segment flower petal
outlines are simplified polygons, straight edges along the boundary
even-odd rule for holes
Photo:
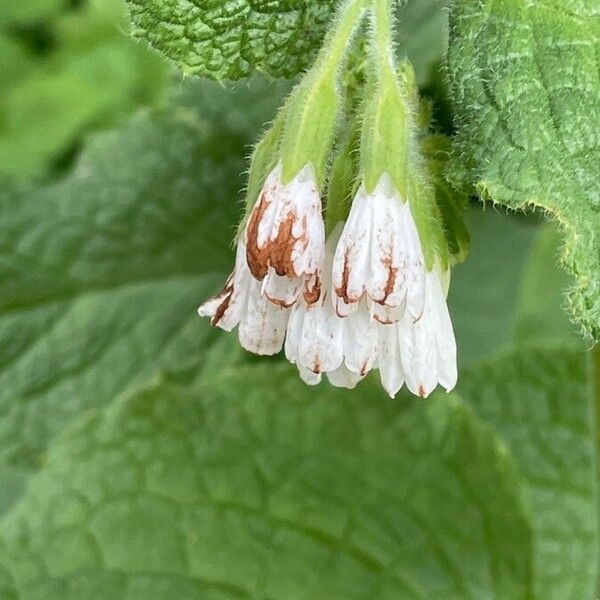
[[[301,365],[297,365],[298,371],[301,378],[307,385],[313,386],[317,385],[321,382],[322,378],[321,373],[317,374],[310,370],[305,368]]]
[[[265,295],[271,302],[285,308],[291,307],[296,301],[304,286],[304,278],[291,278],[287,276],[281,276],[277,274],[273,268],[269,266],[268,271],[262,283],[261,293]]]
[[[245,260],[245,248],[242,241],[238,245],[234,270],[228,279],[221,293],[207,301],[198,308],[198,314],[202,317],[210,317],[212,326],[217,326],[226,331],[230,331],[239,323],[246,308],[247,297],[251,279]]]
[[[242,317],[239,328],[239,339],[242,347],[251,352],[262,355],[273,355],[280,351],[283,345],[289,314],[289,310],[276,306],[260,293],[260,282],[252,279],[249,290],[246,310]]]
[[[359,382],[365,377],[361,375],[354,373],[346,368],[343,364],[339,368],[326,374],[329,381],[333,386],[341,388],[354,389]]]
[[[322,260],[325,235],[321,201],[313,166],[308,164],[303,167],[291,182],[284,184],[282,180],[282,167],[279,163],[268,177],[257,201],[250,214],[245,232],[245,241],[247,248],[247,262],[253,276],[261,281],[267,275],[270,266],[280,276],[286,276],[293,279],[318,273]]]
[[[372,225],[372,212],[369,204],[371,199],[361,186],[352,204],[350,214],[343,230],[334,255],[332,271],[333,286],[337,297],[343,300],[346,305],[357,302],[363,297],[369,272],[371,231]]]
[[[378,346],[377,359],[381,382],[384,388],[391,398],[394,398],[403,386],[405,377],[400,354],[399,334],[398,326],[394,325],[380,325],[377,327],[378,335]]]
[[[425,263],[420,240],[416,225],[412,216],[409,204],[407,202],[404,213],[404,222],[403,229],[407,252],[407,298],[406,309],[409,316],[415,321],[419,320],[423,313],[425,306],[426,271],[425,267]]]
[[[362,376],[366,375],[373,367],[377,357],[377,327],[370,321],[368,310],[365,304],[359,303],[359,310],[354,314],[344,321],[344,354],[346,367],[351,371]]]

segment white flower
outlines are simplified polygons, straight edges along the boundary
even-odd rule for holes
[[[228,279],[222,292],[202,305],[197,311],[200,316],[211,318],[211,324],[229,332],[239,324],[239,338],[241,346],[251,352],[264,355],[274,355],[282,349],[289,315],[289,311],[269,301],[261,292],[261,283],[252,277],[246,261],[246,246],[241,240],[238,244],[234,270]]]
[[[418,232],[407,201],[401,198],[388,174],[384,172],[372,194],[368,194],[362,184],[351,206],[350,213],[336,250],[333,265],[333,286],[337,297],[336,310],[340,316],[347,316],[356,310],[360,301],[366,296],[369,300],[373,317],[384,324],[398,322],[407,312],[414,321],[419,319],[423,311],[425,299],[425,265]]]
[[[293,363],[297,364],[302,377],[308,384],[316,384],[321,380],[321,373],[326,373],[333,384],[352,388],[371,369],[376,357],[376,331],[371,327],[367,307],[343,320],[336,313],[331,295],[331,270],[334,250],[341,231],[341,225],[332,232],[327,241],[320,294],[312,296],[305,293],[293,307],[288,324],[285,346],[286,357]]]
[[[421,397],[427,397],[439,384],[450,392],[457,382],[456,344],[445,296],[445,285],[448,275],[438,268],[426,273],[422,313],[417,321],[408,311],[399,321],[384,324],[374,316],[371,299],[364,297],[356,302],[352,313],[345,317],[339,316],[331,276],[334,253],[342,228],[342,223],[328,236],[321,281],[315,276],[290,310],[270,301],[264,293],[262,284],[252,276],[246,260],[247,250],[242,240],[238,245],[235,267],[222,292],[198,308],[199,315],[211,317],[211,323],[228,331],[239,325],[240,344],[251,352],[270,355],[280,351],[285,340],[285,354],[289,361],[297,365],[301,378],[310,385],[319,384],[324,372],[332,384],[339,387],[353,388],[371,369],[378,369],[383,387],[391,397],[395,396],[405,383],[411,392]]]
[[[454,333],[446,301],[443,283],[445,275],[435,269],[426,275],[426,298],[423,316],[416,322],[406,319],[398,324],[400,350],[404,375],[408,389],[413,393],[421,397],[426,397],[434,390],[438,383],[449,392],[454,388],[457,382],[457,351]]]
[[[315,286],[320,275],[320,269],[323,258],[325,236],[321,201],[313,165],[306,164],[288,184],[282,182],[282,166],[280,162],[267,177],[260,195],[250,214],[245,231],[245,240],[248,266],[253,276],[262,282],[262,292],[274,303],[287,308],[295,302],[303,288],[312,282]]]
[[[425,305],[421,318],[415,322],[408,314],[398,323],[390,325],[378,324],[378,366],[383,387],[391,397],[395,396],[405,382],[411,393],[426,398],[439,384],[449,392],[454,388],[457,382],[457,354],[455,338],[443,287],[444,274],[438,269],[426,273]]]
[[[349,370],[343,364],[334,371],[325,373],[330,383],[336,387],[350,389],[354,389],[356,386],[364,377]],[[298,369],[300,376],[305,383],[309,385],[318,385],[322,379],[322,373],[317,374],[310,370],[298,365]]]
[[[400,342],[399,335],[399,328],[397,324],[377,324],[376,326],[378,337],[377,351],[378,357],[378,366],[382,385],[391,398],[395,397],[404,384],[404,373],[401,360]]]

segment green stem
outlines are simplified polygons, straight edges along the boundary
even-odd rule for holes
[[[355,34],[372,0],[347,0],[341,4],[317,57],[315,63],[289,97],[286,106],[289,116],[283,133],[281,150],[283,169],[282,178],[285,184],[292,180],[301,168],[310,163],[314,166],[319,187],[323,185],[328,160],[340,113],[343,107],[343,100],[339,84]]]
[[[592,391],[592,405],[594,417],[594,423],[596,431],[596,439],[597,455],[600,460],[600,344],[596,344],[590,353],[591,357]],[[600,479],[600,461],[599,459],[598,469],[599,481]]]
[[[393,75],[394,67],[395,53],[394,48],[393,7],[396,0],[374,0],[372,50],[375,54],[374,58],[377,66],[379,77],[385,76],[391,72]]]
[[[321,73],[326,77],[336,77],[341,62],[345,57],[349,49],[350,42],[367,9],[373,0],[347,0],[340,8],[317,56],[314,66],[313,71]]]
[[[595,443],[596,453],[595,451],[596,461],[596,489],[600,492],[600,344],[596,344],[590,353],[591,379],[591,405],[592,411]],[[597,499],[597,527],[599,539],[600,539],[600,498]],[[596,596],[600,598],[600,565],[597,565],[597,579],[596,588],[597,592]]]

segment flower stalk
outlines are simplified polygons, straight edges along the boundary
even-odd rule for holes
[[[239,234],[235,267],[222,292],[201,306],[198,313],[226,331],[238,326],[240,345],[257,354],[274,354],[282,350],[307,384],[316,385],[324,373],[333,385],[352,388],[372,370],[377,369],[383,386],[393,398],[405,384],[413,394],[426,398],[439,384],[450,392],[457,380],[456,343],[446,300],[450,253],[432,179],[421,151],[418,92],[410,63],[396,64],[393,37],[393,0],[349,0],[343,4],[316,62],[291,94],[269,130],[255,148],[249,173],[246,217]],[[370,18],[368,60],[361,63],[361,77],[345,77],[361,86],[360,94],[345,96],[341,88],[352,41],[367,10]]]

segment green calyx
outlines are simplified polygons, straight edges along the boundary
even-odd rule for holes
[[[468,246],[468,234],[460,216],[466,199],[457,196],[444,179],[447,150],[447,138],[429,134],[430,106],[420,100],[414,70],[408,60],[397,64],[394,46],[393,10],[396,0],[348,0],[341,5],[334,23],[313,66],[292,92],[269,129],[254,150],[248,176],[246,214],[251,211],[269,174],[281,162],[283,183],[289,183],[307,163],[313,166],[325,207],[326,230],[330,231],[348,216],[353,198],[360,183],[365,186],[367,193],[373,193],[384,173],[389,176],[402,202],[409,202],[419,233],[428,269],[437,264],[444,269],[465,258]],[[361,36],[357,45],[351,44],[368,9],[370,17],[369,36]]]
[[[330,33],[326,38],[315,63],[290,96],[286,104],[286,109],[288,116],[283,132],[281,147],[284,183],[291,181],[301,168],[310,162],[314,166],[318,184],[322,185],[326,176],[326,168],[331,152],[340,115],[344,103],[340,82],[356,30],[360,25],[368,7],[368,0],[347,0],[340,8]]]
[[[360,166],[367,192],[373,192],[383,173],[388,173],[403,198],[407,200],[408,194],[407,184],[408,178],[410,141],[412,120],[408,104],[399,92],[397,85],[386,77],[386,81],[382,81],[377,85],[371,85],[371,92],[365,103],[361,136],[360,155]]]
[[[325,222],[327,234],[333,230],[338,223],[346,220],[354,196],[358,187],[357,174],[357,166],[359,139],[359,128],[349,120],[347,124],[345,137],[341,142],[337,153],[331,165],[327,194],[326,217]]]
[[[437,264],[444,269],[463,257],[466,251],[466,233],[459,214],[461,208],[446,187],[437,183],[443,177],[440,154],[434,152],[434,158],[425,157],[423,143],[428,133],[429,113],[427,105],[421,106],[414,70],[407,60],[397,65],[393,39],[393,0],[374,0],[371,16],[370,39],[370,57],[371,69],[366,87],[363,109],[360,148],[360,173],[367,193],[373,193],[384,173],[390,177],[402,201],[409,202],[412,215],[416,223],[428,270]],[[433,151],[430,143],[426,149]]]
[[[251,157],[247,180],[245,199],[245,207],[244,216],[238,229],[238,235],[242,230],[248,216],[260,193],[265,180],[268,175],[277,165],[279,158],[279,151],[282,133],[285,121],[286,110],[282,106],[276,118],[260,140],[254,147]]]

